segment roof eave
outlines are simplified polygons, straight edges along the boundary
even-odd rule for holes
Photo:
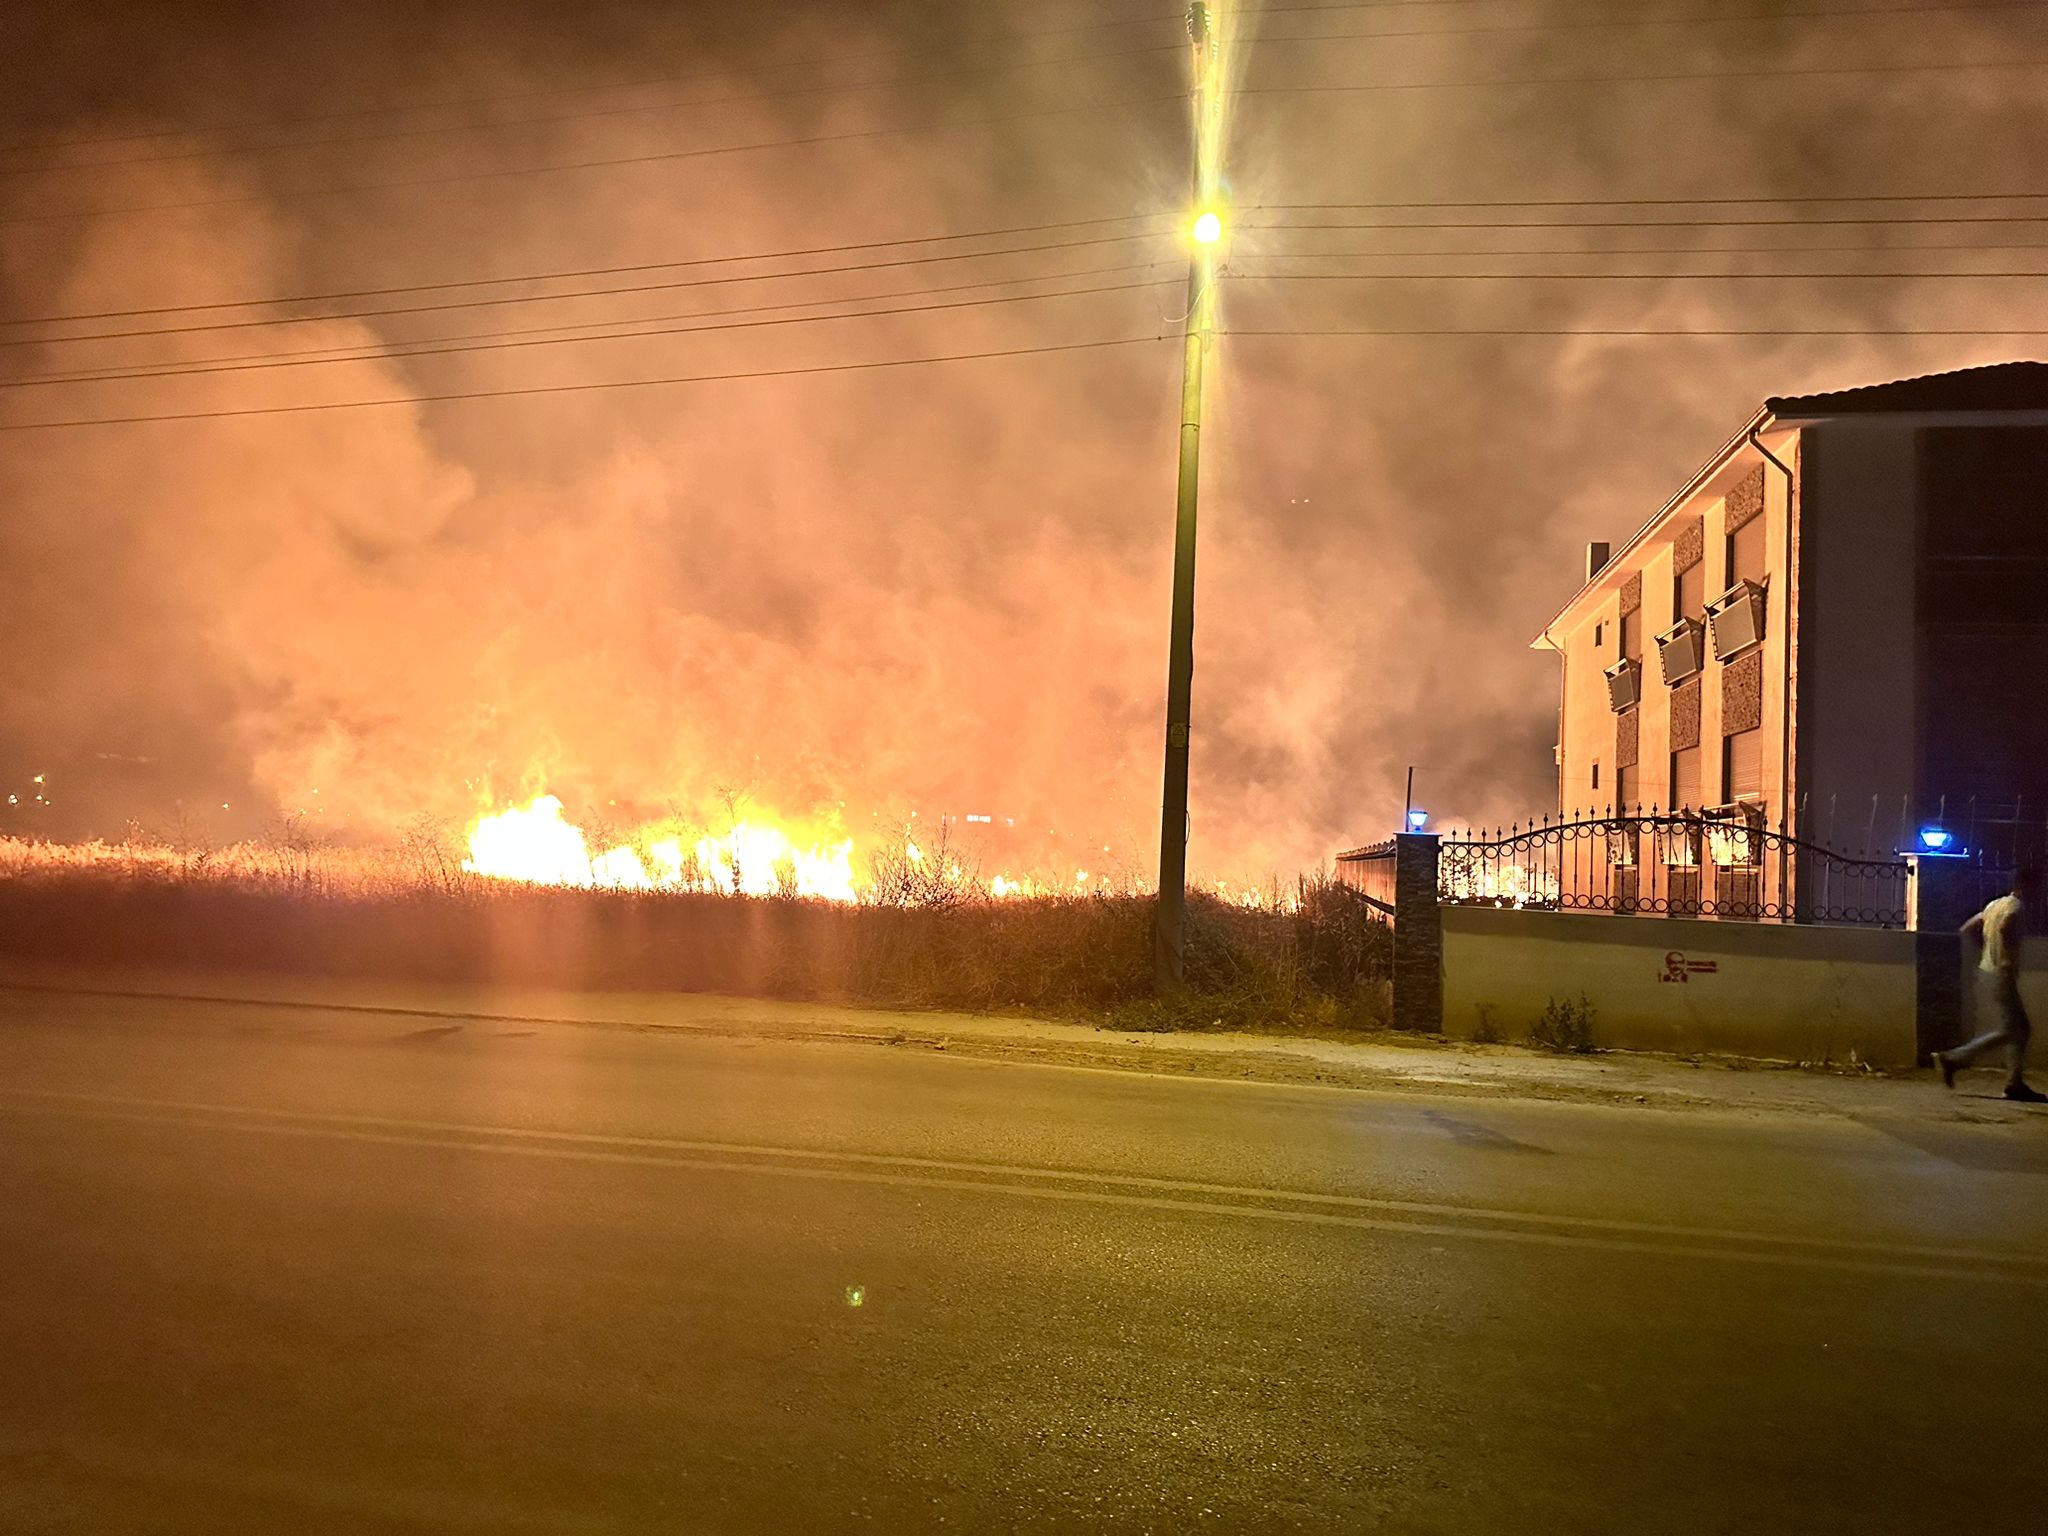
[[[1833,421],[1871,421],[1882,420],[1930,426],[1980,424],[1991,418],[2004,425],[2048,425],[2048,409],[2019,408],[2006,410],[1967,409],[1945,411],[1824,408],[1795,399],[1769,401],[1766,408],[1775,425],[1782,427],[1805,427]]]
[[[1769,403],[1707,461],[1654,515],[1650,517],[1560,608],[1532,643],[1531,649],[1558,649],[1553,634],[1559,624],[1602,584],[1606,576],[1695,494],[1759,433],[1770,427],[1790,424],[1777,419]]]

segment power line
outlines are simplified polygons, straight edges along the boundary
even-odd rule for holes
[[[839,85],[796,87],[782,90],[743,93],[479,122],[448,124],[258,144],[227,145],[127,157],[65,162],[35,166],[0,167],[0,176],[28,176],[272,153],[539,125],[716,105],[730,105],[845,94],[938,82],[1012,70],[1182,52],[1185,45],[1177,43],[967,67]]]
[[[942,363],[990,360],[1059,353],[1069,353],[1159,343],[1161,336],[1143,336],[1061,343],[925,356],[754,370],[677,375],[647,379],[588,381],[566,384],[428,393],[372,399],[25,422],[0,422],[0,431],[8,432],[302,414],[328,410],[361,409],[613,390],[895,369]]]
[[[5,325],[61,324],[159,314],[207,312],[233,308],[331,302],[408,293],[627,274],[675,268],[846,253],[907,245],[1003,237],[1175,216],[1164,212],[1066,220],[928,236],[913,236],[697,258],[464,279],[451,279],[214,301],[90,311],[0,320]],[[1248,206],[1244,213],[1337,212],[1367,210],[1757,206],[1919,202],[1934,203],[2037,201],[2048,198],[2045,192],[2002,192],[1994,193],[1842,194],[1722,197],[1388,201],[1341,203],[1264,203]],[[1522,221],[1476,224],[1292,221],[1285,223],[1246,223],[1243,227],[1273,230],[1357,230],[1435,228],[1540,228],[1593,227],[1586,221],[1538,224]],[[1897,222],[1948,223],[1960,220],[1846,220],[1850,223]],[[2010,222],[2035,222],[2035,215],[2014,215]],[[1693,221],[1701,226],[1742,221]],[[1657,227],[1630,220],[1626,227]],[[1786,225],[1820,221],[1778,220]]]
[[[909,296],[923,296],[1084,277],[1121,275],[1150,269],[1155,262],[1067,270],[1014,278],[992,278],[963,283],[896,288],[837,299],[809,299],[757,305],[403,338],[387,343],[362,342],[237,354],[146,365],[107,365],[36,375],[34,382],[67,382],[151,376],[157,369],[178,375],[203,365],[303,358],[361,360],[413,354],[395,349],[510,337],[563,336],[571,332],[612,332],[614,328],[702,317],[734,317]],[[1259,252],[1258,260],[1536,256],[1724,256],[1780,253],[1893,255],[1923,251],[1972,253],[2048,249],[2048,240],[1981,245],[1925,244],[1898,246],[1779,244],[1732,247],[1589,249],[1578,245],[1478,249],[1438,248],[1361,252]],[[1915,275],[1965,277],[1977,274],[1953,272]],[[1355,276],[1368,281],[1381,274],[1361,273]],[[611,334],[599,334],[588,339],[617,339]],[[642,333],[621,330],[619,338]]]
[[[244,307],[272,306],[384,297],[407,293],[620,275],[721,264],[773,261],[811,256],[844,254],[904,246],[1013,236],[1153,219],[1166,215],[1130,214],[923,236],[917,236],[653,262],[468,279],[460,279],[137,308],[82,312],[0,321],[9,325],[59,324],[175,313],[194,313]]]
[[[1311,85],[1239,86],[1233,92],[1240,96],[1355,94],[1427,90],[1513,88],[1561,85],[1678,83],[1717,80],[1749,82],[1801,78],[2030,69],[2041,68],[2048,60],[1923,62],[1882,65],[1834,65],[1775,70],[1683,71],[1649,74],[1616,74],[1390,82],[1384,81]]]
[[[791,326],[972,308],[1080,296],[1133,292],[1157,286],[1164,278],[1146,281],[1104,284],[1033,294],[1003,295],[804,316],[734,320],[715,318],[708,324],[666,326],[593,335],[465,342],[453,345],[417,347],[402,344],[388,349],[362,350],[351,356],[174,365],[72,378],[36,377],[0,381],[0,388],[25,388],[64,384],[104,383],[305,367],[682,335],[725,332],[775,326]]]
[[[962,66],[948,70],[852,82],[584,109],[579,111],[420,126],[250,144],[234,144],[135,156],[0,168],[0,175],[39,175],[349,145],[725,105],[855,93],[938,82],[1012,70],[1181,52],[1183,44],[1174,43]],[[1327,41],[1388,40],[1754,23],[1801,19],[1861,18],[2043,8],[2044,0],[1974,0],[1958,5],[1924,5],[1714,16],[1504,24],[1443,29],[1385,30],[1277,35],[1261,38],[1261,48]],[[205,125],[146,135],[117,135],[56,141],[52,144],[0,146],[0,154],[224,131]],[[740,71],[708,71],[660,80],[632,82],[639,85],[724,77]],[[1159,24],[1174,17],[1164,16],[1058,31],[1072,31]],[[1266,14],[1357,9],[1343,6],[1269,7]],[[467,104],[484,105],[559,93],[543,92],[473,100]],[[288,126],[308,119],[300,118],[231,125],[236,129]],[[576,93],[627,87],[569,87]],[[795,66],[764,66],[778,72]]]
[[[317,188],[282,189],[234,197],[133,205],[10,216],[0,220],[0,226],[84,219],[133,214],[243,206],[290,200],[458,184],[463,182],[677,161],[764,150],[853,142],[922,132],[1070,116],[1164,103],[1185,103],[1184,92],[1002,114],[945,119],[919,124],[637,154],[368,183],[356,183]]]
[[[728,67],[580,85],[554,87],[379,107],[351,108],[267,118],[203,122],[166,129],[0,144],[0,155],[145,141],[203,133],[224,133],[433,112],[747,76],[781,74],[855,62],[892,62],[899,50],[880,50],[869,54]],[[2040,8],[2044,0],[1965,0],[1952,5],[1915,5],[1716,16],[1640,17],[1600,21],[1521,23],[1466,28],[1268,36],[1261,43],[1555,32],[1758,23],[1792,20],[1931,15]],[[420,133],[447,132],[704,104],[709,101],[762,100],[782,92],[761,95],[709,98],[484,124],[459,124],[413,130]],[[1012,41],[1157,25],[1183,20],[1180,11],[1011,34]],[[1281,5],[1261,7],[1260,15],[1333,13],[1488,3],[1494,0],[1413,0],[1412,4]],[[279,146],[230,146],[229,151],[343,142],[349,139],[320,139]],[[53,169],[143,163],[160,156],[134,160],[92,161]],[[1075,57],[1111,57],[1101,54],[1016,62],[1024,66],[1070,62]],[[825,88],[850,91],[909,81],[884,81]]]
[[[970,231],[651,262],[283,294],[35,316],[0,321],[8,326],[55,325],[169,314],[198,314],[232,309],[322,303],[459,289],[524,284],[859,252],[936,243],[986,239],[1168,218],[1168,214],[1130,214]],[[2048,222],[2048,210],[2040,214],[1738,218],[1659,220],[1487,220],[1246,222],[1243,228],[1276,232],[1456,230],[1502,232],[1530,229],[1706,229],[1768,227],[1865,227],[1972,224],[2027,224]],[[1249,212],[1666,206],[1757,206],[1775,203],[1870,203],[2040,200],[2048,193],[1890,194],[1723,198],[1332,203],[1255,205]],[[1088,240],[937,254],[917,259],[925,263],[1080,247],[1166,233],[1162,230]],[[236,327],[210,324],[55,337],[0,339],[0,346],[37,341],[101,340]],[[487,303],[521,303],[646,291],[641,288],[606,288],[417,308],[480,307]],[[914,263],[902,261],[744,275],[727,281],[763,281]],[[2030,249],[2031,243],[1913,247],[1904,249]],[[246,324],[280,325],[349,315],[271,318]],[[1777,245],[1758,250],[1853,250],[1882,248]],[[1482,251],[1474,254],[1571,254],[1570,250]],[[1457,251],[1432,250],[1383,254],[1456,255]],[[373,315],[419,312],[410,308],[359,312]]]
[[[1704,328],[1612,327],[1588,328],[1523,327],[1519,328],[1294,328],[1276,329],[1231,327],[1218,333],[1223,335],[1258,338],[1319,338],[1376,337],[1412,338],[1499,337],[1667,337],[1735,338],[1824,337],[1861,338],[1871,337],[1982,338],[2025,336],[2048,336],[2048,329],[1996,328],[1882,328],[1866,327],[1823,329],[1796,327]]]
[[[2038,224],[2048,222],[2048,210],[2038,214],[2000,215],[1939,214],[1932,215],[1751,218],[1560,220],[1406,220],[1295,222],[1280,224],[1248,224],[1240,227],[1275,231],[1470,230],[1503,231],[1534,229],[1697,229],[1807,227],[1811,228]]]
[[[257,119],[202,122],[171,129],[95,135],[0,145],[0,153],[18,153],[165,138],[189,133],[232,132],[354,119],[453,110],[567,96],[682,84],[694,81],[821,70],[850,63],[895,62],[901,50],[878,50],[867,54],[804,58],[774,64],[741,65],[581,85],[534,88],[530,90],[379,107],[361,107]],[[1012,33],[996,41],[1013,42],[1182,20],[1182,12],[1148,17]]]
[[[1154,263],[1137,263],[887,291],[835,299],[793,300],[775,304],[547,325],[254,353],[154,364],[114,365],[44,374],[0,385],[113,381],[301,365],[305,362],[360,361],[584,341],[600,341],[738,328],[737,323],[649,330],[623,329],[700,318],[729,323],[736,317],[824,306],[1131,273],[1148,270]],[[1601,280],[1815,280],[1840,278],[1908,280],[2048,277],[2048,271],[1911,271],[1625,272],[1250,272],[1226,269],[1226,278],[1263,281]],[[1768,247],[1643,251],[1598,251],[1561,247],[1514,250],[1447,250],[1374,252],[1262,253],[1258,259],[1302,258],[1455,257],[1491,258],[1506,255],[1606,256],[1716,256],[1782,253],[1897,254],[1864,246],[1777,245]],[[972,302],[987,304],[1145,288],[1153,284],[1140,283],[991,298]],[[859,310],[797,318],[834,320],[957,306],[933,305],[884,310]],[[2047,241],[1997,247],[1931,246],[1906,248],[1932,250],[2045,250]],[[548,337],[546,342],[509,341],[498,345],[465,345],[526,337]]]
[[[1662,272],[1548,272],[1528,271],[1396,273],[1288,272],[1239,272],[1228,274],[1243,280],[1270,281],[1565,281],[1676,281],[1867,279],[1901,280],[1912,279],[2048,279],[2048,271],[1886,271]]]
[[[238,197],[135,205],[11,216],[0,221],[4,225],[199,209],[454,184],[472,181],[673,161],[761,150],[857,141],[911,133],[1077,115],[1186,100],[1183,92],[972,118],[946,119],[922,124],[548,164],[315,188],[284,189]],[[1512,88],[1562,85],[1672,83],[1725,79],[1739,81],[2040,68],[2045,61],[2022,60],[1828,66],[1782,70],[1699,71],[1656,74],[1528,77],[1503,79],[1254,86],[1235,87],[1235,95],[1246,96],[1352,94],[1418,90]]]
[[[1445,37],[1502,34],[1536,33],[1769,23],[1781,21],[1952,14],[1982,11],[2039,9],[2043,0],[1966,0],[1957,4],[1912,5],[1796,11],[1755,12],[1717,16],[1642,16],[1599,21],[1516,23],[1456,28],[1353,32],[1297,35],[1318,39]],[[1261,7],[1260,15],[1272,15],[1381,9],[1377,6],[1335,5],[1284,5]],[[1285,39],[1262,37],[1259,44]]]
[[[82,333],[67,336],[0,339],[0,348],[47,345],[322,323],[338,319],[358,319],[548,302],[566,299],[600,297],[868,271],[1048,251],[1066,251],[1157,238],[1157,234],[1139,233],[1005,247],[987,251],[942,253],[768,273],[737,274],[546,294],[533,294],[391,306],[306,315]]]
[[[926,296],[1082,277],[1120,275],[1151,270],[1157,263],[1144,263],[1077,269],[1013,278],[991,278],[956,284],[891,289],[839,299],[803,299],[770,304],[619,317],[599,321],[569,322],[397,339],[390,342],[356,342],[167,361],[154,364],[111,364],[39,374],[34,379],[65,382],[95,380],[134,372],[136,377],[158,369],[177,371],[205,364],[253,362],[311,357],[356,360],[407,354],[394,349],[509,337],[561,336],[569,340],[572,332],[603,332],[619,326],[651,325],[698,317],[723,318],[818,308],[831,303],[860,303],[897,297]],[[603,334],[592,339],[613,339]]]
[[[329,313],[148,326],[50,336],[0,338],[0,348],[143,338],[540,303],[860,272],[1053,251],[1070,251],[1162,237],[1164,229],[1009,245],[986,250],[950,251],[767,272],[342,310]],[[1151,219],[1158,215],[1134,215],[923,237],[541,273],[133,309],[83,312],[6,322],[12,325],[73,323],[103,318],[210,312],[229,309],[338,300],[785,259],[807,255],[847,253]],[[1673,220],[1406,220],[1297,222],[1245,226],[1277,233],[1344,231],[1453,231],[1718,229],[2048,223],[2048,213],[2037,215],[1979,215]],[[1252,253],[1270,259],[1388,256],[1744,254],[1742,246],[1684,250],[1516,250],[1340,252],[1325,251]],[[1874,255],[1919,249],[1967,251],[2039,248],[2032,241],[1999,244],[1886,247],[1776,245],[1755,248],[1764,251],[1869,252]]]
[[[1266,4],[1258,6],[1257,15],[1332,13],[1422,9],[1432,11],[1445,11],[1479,5],[1497,5],[1503,0],[1338,0],[1329,4]],[[1983,9],[1975,0],[1961,0],[1956,4],[1934,4],[1789,14],[1798,15],[1881,14]],[[1690,20],[1708,21],[1721,19],[1710,17],[1684,18],[1670,18],[1670,24],[1688,24]],[[1774,13],[1757,13],[1759,17]]]
[[[1651,255],[1681,257],[1774,254],[1855,254],[1891,256],[1921,252],[1968,254],[2026,250],[2048,250],[2048,241],[2018,241],[1967,244],[1926,242],[1901,245],[1783,243],[1728,246],[1591,247],[1558,245],[1521,247],[1446,247],[1336,251],[1260,251],[1248,253],[1246,259],[1277,260],[1341,258],[1346,259],[1565,256],[1598,257]]]
[[[1691,196],[1676,198],[1487,199],[1454,200],[1291,203],[1262,203],[1248,206],[1245,212],[1307,211],[1351,211],[1363,209],[1508,208],[1726,206],[1808,204],[1927,202],[2004,202],[2048,199],[2048,190],[1979,193],[1758,194],[1741,196]]]

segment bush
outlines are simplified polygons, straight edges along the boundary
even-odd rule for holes
[[[1596,1049],[1593,1038],[1594,1009],[1582,993],[1576,1000],[1551,998],[1530,1031],[1530,1043],[1541,1049],[1557,1053],[1591,1053]]]
[[[217,858],[202,871],[180,860],[59,858],[59,850],[0,842],[0,955],[88,965],[174,966],[598,990],[702,991],[918,1008],[1013,1009],[1111,1022],[1127,1028],[1358,1029],[1384,1024],[1391,935],[1353,893],[1327,879],[1303,880],[1294,898],[1250,909],[1191,892],[1187,915],[1186,989],[1158,999],[1152,984],[1153,902],[1149,897],[1090,895],[991,901],[949,878],[930,886],[907,872],[885,898],[853,903],[684,891],[571,890],[488,880],[462,870],[441,829],[421,824],[403,850],[410,867],[397,875],[354,873],[339,851],[291,848],[280,859]]]

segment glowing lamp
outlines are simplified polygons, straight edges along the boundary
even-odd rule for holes
[[[1201,212],[1194,220],[1189,231],[1191,239],[1197,244],[1210,245],[1217,243],[1223,235],[1223,224],[1220,215],[1212,210]]]
[[[1918,835],[1921,852],[1938,854],[1950,852],[1953,848],[1954,836],[1952,832],[1937,826],[1928,826],[1920,829]]]
[[[1407,829],[1412,832],[1419,832],[1425,829],[1428,821],[1429,813],[1425,810],[1416,808],[1407,810],[1406,815]]]

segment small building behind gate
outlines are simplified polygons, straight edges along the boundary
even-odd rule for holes
[[[1414,833],[1338,856],[1338,871],[1396,927],[1395,1023],[1514,1039],[1551,1000],[1584,997],[1607,1044],[1902,1066],[1955,1037],[1975,1009],[1955,926],[2048,845],[2048,364],[2019,362],[1768,402],[1624,544],[1590,546],[1583,581],[1534,643],[1561,658],[1556,802],[1515,827]],[[2048,976],[2026,983],[2048,1005]]]

